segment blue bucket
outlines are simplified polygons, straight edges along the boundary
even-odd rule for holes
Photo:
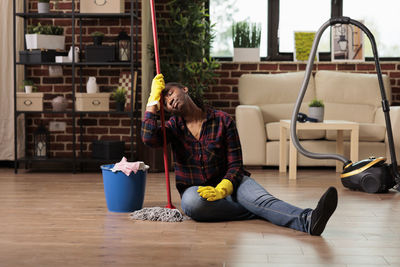
[[[103,165],[101,166],[103,177],[104,189],[107,206],[108,210],[112,212],[132,212],[136,210],[142,209],[143,205],[145,191],[146,179],[146,171],[139,170],[136,174],[132,173],[128,176],[120,171],[113,172],[110,170],[114,167],[114,163],[110,165]]]

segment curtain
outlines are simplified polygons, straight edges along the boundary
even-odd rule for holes
[[[153,44],[152,31],[152,24],[151,17],[150,4],[149,0],[142,0],[141,8],[142,7],[141,13],[142,17],[141,19],[142,23],[141,28],[141,37],[142,35],[141,44],[141,63],[142,71],[141,88],[142,92],[141,96],[142,106],[141,105],[142,111],[142,118],[145,111],[147,102],[147,98],[149,97],[151,84],[153,78],[154,68],[154,62],[151,57],[148,51],[148,45]]]
[[[0,27],[0,31],[2,35],[0,41],[0,58],[1,62],[0,67],[0,160],[14,160],[14,89],[14,71],[13,64],[14,64],[13,53],[13,0],[0,0],[0,18],[1,22]],[[24,156],[24,121],[23,116],[20,116],[17,123],[18,127],[18,157]],[[17,47],[22,48],[23,46],[23,22],[21,18],[18,18],[16,30],[17,34]],[[21,81],[23,78],[23,70],[19,66],[17,73],[17,81]],[[17,10],[22,10],[22,1],[16,1],[18,5]]]

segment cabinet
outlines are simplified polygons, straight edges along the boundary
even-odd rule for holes
[[[138,92],[135,79],[130,79],[130,109],[123,111],[77,111],[76,106],[76,95],[86,91],[86,81],[92,69],[96,69],[95,73],[101,75],[102,72],[109,72],[112,77],[103,78],[103,85],[110,93],[118,84],[119,73],[129,71],[132,77],[136,78],[140,66],[138,60],[138,8],[139,4],[137,0],[128,0],[124,2],[129,12],[121,13],[79,13],[77,6],[80,1],[72,0],[70,8],[56,11],[52,10],[48,13],[37,13],[28,7],[38,1],[20,0],[13,0],[14,26],[14,126],[15,173],[23,162],[26,168],[36,162],[51,162],[70,163],[74,173],[78,167],[83,168],[84,163],[105,163],[110,161],[94,159],[90,156],[90,138],[86,138],[88,134],[86,121],[90,127],[91,116],[96,117],[100,129],[102,120],[110,123],[106,126],[109,134],[114,132],[114,138],[118,136],[118,128],[123,126],[130,131],[124,131],[126,145],[125,154],[132,161],[138,158],[135,139],[139,134],[141,113],[138,103]],[[89,29],[101,27],[106,28],[108,23],[115,25],[114,30],[121,24],[121,28],[127,28],[130,39],[130,57],[129,61],[95,62],[87,62],[83,58],[78,62],[34,62],[21,60],[17,46],[17,33],[21,38],[25,34],[29,23],[35,22],[44,20],[56,25],[60,22],[64,28],[64,34],[67,40],[66,45],[67,49],[78,47],[80,51],[84,51],[88,41]],[[17,108],[17,69],[18,65],[22,66],[25,78],[35,77],[36,72],[40,74],[40,87],[45,88],[44,93],[39,87],[38,92],[42,93],[46,102],[42,111],[21,110]],[[35,157],[32,137],[32,128],[42,124],[40,120],[48,122],[52,120],[56,121],[60,120],[66,121],[67,127],[64,134],[59,134],[60,138],[55,138],[50,131],[50,143],[48,157]],[[18,144],[17,131],[22,129],[17,129],[17,118],[25,114],[25,145],[26,149],[25,156],[17,155]],[[53,111],[49,105],[51,99],[60,94],[65,95],[68,100],[68,108],[64,111]],[[67,75],[57,78],[48,78],[46,68],[51,66],[61,66]],[[24,28],[24,33],[16,32],[16,21],[19,17],[23,20]],[[106,36],[110,44],[118,36],[118,32],[110,32]],[[103,133],[96,133],[95,128],[90,134],[92,139],[99,136]],[[16,5],[22,1],[23,10],[17,10]],[[51,149],[57,149],[62,152],[53,153]],[[111,122],[119,120],[119,125],[115,125]],[[31,121],[33,125],[27,125],[27,121]],[[57,146],[57,142],[63,142],[61,146]],[[24,37],[24,47],[26,51],[26,42]],[[54,88],[62,88],[58,91]],[[56,84],[61,81],[61,85]]]

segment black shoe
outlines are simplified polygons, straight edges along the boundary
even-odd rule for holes
[[[312,212],[311,218],[311,222],[310,235],[317,236],[321,235],[324,230],[327,223],[329,219],[337,207],[338,197],[337,191],[335,187],[329,187],[327,191],[324,194],[319,201],[317,206]]]

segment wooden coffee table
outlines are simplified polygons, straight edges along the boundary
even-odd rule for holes
[[[303,123],[297,123],[297,130],[337,130],[336,151],[337,154],[343,155],[344,151],[343,144],[343,130],[351,130],[350,141],[350,158],[352,162],[358,161],[359,130],[359,123],[341,120],[325,120],[320,123],[313,123],[309,122]],[[286,145],[287,141],[286,135],[290,128],[290,120],[280,120],[280,150],[279,171],[285,173],[287,164],[287,157],[286,153],[287,149]],[[291,137],[290,136],[289,157],[289,179],[296,179],[297,171],[297,150],[293,144]],[[343,168],[343,164],[337,160],[336,165],[336,171],[341,172]]]

